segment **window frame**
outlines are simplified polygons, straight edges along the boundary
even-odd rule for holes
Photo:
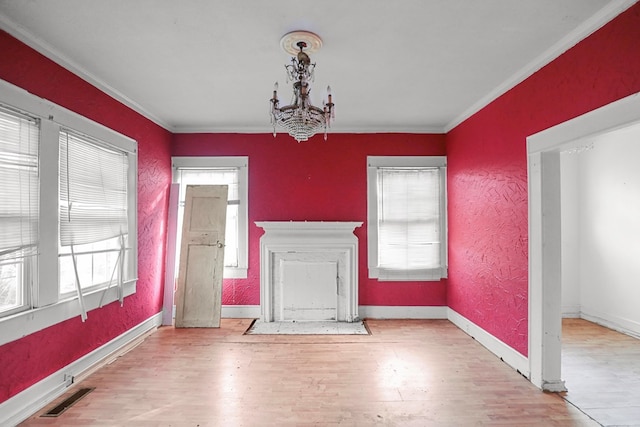
[[[13,263],[9,258],[0,262],[1,264],[8,265],[14,264],[16,267],[16,293],[20,295],[20,303],[11,308],[0,311],[0,318],[9,316],[21,312],[30,308],[31,304],[31,291],[35,274],[37,271],[37,247],[33,254],[13,259]],[[38,197],[40,190],[40,185],[39,181],[40,173],[40,155],[39,151],[41,120],[39,117],[3,103],[0,103],[0,108],[7,114],[12,115],[19,119],[32,121],[38,131],[37,142],[37,168],[34,175],[37,176],[37,187],[35,197]],[[40,208],[38,199],[38,204],[37,211],[39,212]]]
[[[0,317],[0,345],[10,342],[81,314],[81,309],[78,295],[59,296],[58,272],[59,170],[59,133],[61,128],[67,128],[107,143],[127,152],[129,165],[128,176],[128,197],[127,204],[129,208],[128,224],[130,236],[129,243],[130,261],[128,265],[131,270],[130,279],[124,283],[121,296],[117,287],[89,289],[82,293],[87,312],[135,293],[137,280],[137,145],[136,141],[87,118],[49,101],[31,94],[23,89],[0,79],[0,103],[40,119],[40,142],[39,146],[40,168],[40,203],[38,256],[33,271],[33,282],[31,288],[27,289],[31,297],[30,305],[20,312]]]
[[[131,200],[127,198],[132,189],[128,182],[130,176],[128,170],[131,166],[127,150],[115,145],[111,142],[99,140],[92,136],[86,134],[82,134],[76,130],[61,127],[59,134],[61,138],[64,133],[82,144],[90,150],[106,150],[125,160],[127,166],[126,183],[124,190],[128,196],[125,200],[127,220],[132,209]],[[95,250],[83,251],[84,244],[80,245],[66,245],[62,242],[64,234],[62,230],[64,221],[61,217],[59,224],[59,237],[60,245],[58,251],[59,269],[61,264],[64,259],[69,260],[73,253],[71,247],[76,246],[76,258],[79,266],[81,262],[80,257],[86,260],[88,256],[101,256],[101,250]],[[128,231],[130,224],[127,224],[127,230],[125,241],[124,260],[122,260],[123,266],[120,265],[120,261],[116,262],[117,270],[122,269],[123,276],[125,281],[132,277],[132,270],[128,264],[132,261],[129,255],[129,240],[130,235]],[[111,283],[107,279],[97,282],[91,281],[88,283],[83,280],[80,283],[83,294],[95,290],[103,289],[118,281],[119,274],[113,274]],[[62,289],[61,272],[59,271],[59,292],[60,298],[70,297],[77,293],[76,285],[74,280],[72,289],[65,292]],[[62,190],[60,187],[64,185],[64,177],[60,175],[64,171],[59,171],[59,179],[60,183],[58,189]],[[59,153],[65,154],[62,145],[64,140],[60,139],[59,144]],[[64,194],[59,193],[60,207],[64,202]],[[109,252],[117,254],[120,251],[111,249]],[[99,168],[96,164],[96,167],[92,168],[92,173]],[[93,159],[83,159],[90,163],[94,160]],[[65,160],[60,157],[60,166]],[[109,269],[112,274],[116,272],[112,269]],[[116,236],[108,240],[118,239]],[[77,158],[72,161],[78,161]]]
[[[238,195],[239,199],[238,218],[238,267],[224,267],[223,279],[246,279],[248,270],[248,178],[249,160],[248,156],[176,156],[172,158],[172,182],[177,184],[177,177],[176,170],[183,168],[205,169],[210,168],[238,168]],[[178,241],[175,245],[179,245]]]
[[[446,156],[367,156],[367,254],[369,278],[376,279],[380,281],[437,281],[447,277],[448,263],[447,252],[447,217],[446,172]],[[440,172],[440,195],[441,199],[440,214],[440,226],[442,239],[440,251],[441,263],[439,277],[421,271],[401,270],[386,270],[378,267],[378,232],[377,228],[378,218],[378,169],[383,167],[404,167],[408,168],[415,167],[437,167]]]

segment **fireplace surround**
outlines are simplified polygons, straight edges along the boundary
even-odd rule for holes
[[[358,309],[358,238],[352,233],[362,222],[288,221],[264,221],[256,222],[256,226],[263,228],[265,232],[260,241],[261,320],[265,322],[282,321],[332,320],[342,322],[353,322],[359,320]]]

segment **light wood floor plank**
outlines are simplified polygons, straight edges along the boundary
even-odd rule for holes
[[[598,426],[595,422],[558,395],[542,392],[447,320],[368,320],[369,336],[242,335],[251,322],[244,319],[223,319],[221,329],[178,329],[164,327],[148,337],[142,344],[72,387],[56,404],[78,387],[96,387],[93,391],[57,419],[34,416],[24,422],[23,426],[55,425],[60,426],[343,426]]]

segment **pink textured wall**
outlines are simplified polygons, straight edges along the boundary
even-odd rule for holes
[[[249,157],[249,264],[248,279],[225,280],[223,291],[223,304],[260,304],[259,242],[263,230],[255,225],[253,221],[308,220],[339,221],[363,221],[363,226],[354,231],[359,239],[359,301],[360,305],[409,306],[441,306],[446,304],[446,282],[380,282],[368,279],[366,248],[367,193],[366,162],[367,155],[445,155],[444,135],[388,134],[329,134],[327,142],[319,135],[305,143],[298,143],[288,135],[280,134],[274,139],[271,134],[179,134],[174,136],[173,156],[223,156],[240,155]]]
[[[171,134],[162,128],[102,92],[78,77],[44,57],[4,32],[0,30],[0,49],[2,56],[0,63],[0,78],[111,128],[138,141],[138,227],[139,253],[137,293],[125,299],[124,308],[117,302],[89,312],[87,323],[81,323],[79,316],[0,347],[0,403],[61,368],[102,345],[155,314],[161,311],[164,269],[166,223],[168,203],[168,186],[170,182],[170,152]]]
[[[528,353],[528,226],[526,137],[624,97],[640,91],[640,4],[636,4],[605,26],[502,96],[447,134],[449,202],[449,272],[448,305],[452,308],[524,355]]]

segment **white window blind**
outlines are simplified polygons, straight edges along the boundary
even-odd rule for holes
[[[60,240],[62,246],[89,244],[124,235],[128,233],[127,205],[127,186],[128,162],[126,153],[108,147],[88,137],[63,129],[60,133]]]
[[[38,121],[27,116],[4,108],[0,108],[0,182],[2,186],[2,201],[0,205],[0,261],[14,260],[33,255],[37,253],[39,202],[38,156],[39,127]]]
[[[384,281],[437,281],[447,276],[446,208],[446,156],[367,156],[367,205],[368,219],[367,232],[368,236],[367,255],[369,277]]]
[[[440,270],[441,263],[440,206],[440,172],[438,168],[383,168],[378,168],[378,265],[380,269],[399,270]]]
[[[61,294],[72,291],[75,287],[81,306],[83,320],[87,318],[82,289],[94,286],[105,286],[105,293],[113,283],[117,283],[119,300],[123,302],[123,283],[126,278],[125,255],[128,236],[128,159],[126,153],[87,136],[65,129],[61,129],[59,138],[60,168],[60,249],[59,274]]]

